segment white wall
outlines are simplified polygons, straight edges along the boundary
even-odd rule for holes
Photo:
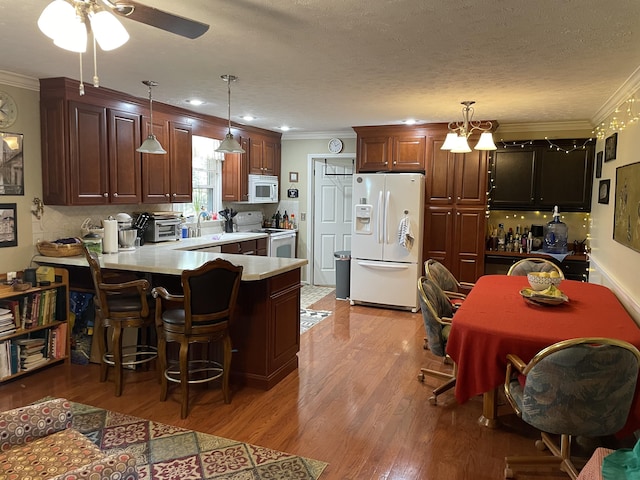
[[[325,138],[303,139],[283,139],[281,143],[281,198],[286,199],[287,188],[294,185],[299,191],[298,205],[299,211],[296,216],[298,217],[298,258],[306,258],[309,244],[309,228],[313,221],[307,209],[309,198],[308,186],[310,173],[308,169],[308,155],[316,155],[319,159],[324,154],[330,155],[328,149],[328,142],[334,136],[340,138],[343,142],[343,149],[341,153],[356,155],[356,140],[354,131],[351,137],[340,135],[330,135]],[[289,183],[289,172],[298,172],[298,181],[295,185]],[[308,280],[308,268],[304,267],[302,271],[303,282]],[[307,217],[303,222],[301,219],[303,215]]]
[[[618,133],[617,152],[616,159],[608,162],[603,162],[602,175],[601,179],[594,178],[591,217],[591,266],[590,281],[603,284],[613,289],[627,309],[640,325],[640,253],[613,240],[613,227],[614,223],[616,168],[633,163],[639,162],[640,158],[637,153],[640,149],[640,127],[636,122]],[[611,179],[610,198],[608,205],[598,203],[598,193],[599,180]],[[596,151],[604,151],[604,140],[598,140]],[[640,178],[636,178],[636,188],[640,188]]]
[[[17,104],[18,114],[16,122],[4,131],[23,134],[24,182],[24,195],[20,196],[8,195],[0,195],[0,204],[16,204],[17,211],[18,241],[18,246],[0,248],[0,272],[18,271],[28,267],[33,254],[32,237],[32,220],[31,207],[34,197],[42,198],[41,165],[40,117],[39,108],[39,94],[37,82],[33,82],[33,89],[21,88],[12,85],[13,79],[9,77],[5,78],[0,77],[0,90],[8,93]],[[16,78],[15,84],[25,80]]]

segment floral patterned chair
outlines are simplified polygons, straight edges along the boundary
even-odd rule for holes
[[[135,457],[125,451],[109,455],[103,452],[80,432],[72,428],[73,417],[70,401],[58,398],[0,413],[0,478],[30,478],[64,480],[94,479],[99,480],[134,480],[138,478]]]
[[[450,360],[446,353],[446,344],[451,326],[451,318],[453,314],[453,307],[446,295],[438,285],[427,277],[423,276],[418,279],[418,296],[426,333],[426,343],[430,351],[435,355],[441,357],[446,361]],[[456,364],[451,373],[426,368],[422,368],[418,378],[422,383],[427,375],[447,381],[433,390],[433,394],[428,400],[433,405],[437,404],[437,396],[455,386],[456,378]]]
[[[466,297],[466,294],[474,287],[475,283],[465,282],[459,282],[451,272],[441,263],[433,259],[428,259],[424,264],[425,274],[442,289],[450,300],[454,308],[458,308]]]
[[[506,457],[505,479],[514,477],[512,467],[528,466],[538,468],[558,467],[575,480],[579,474],[571,459],[571,436],[599,437],[615,434],[623,427],[627,419],[634,396],[640,363],[640,351],[629,343],[615,339],[601,338],[577,338],[559,342],[542,350],[527,364],[515,355],[507,355],[507,367],[504,391],[516,414],[529,424],[541,431],[542,439],[536,442],[536,447],[542,450],[547,447],[554,456]],[[556,444],[551,435],[560,435],[560,445]]]

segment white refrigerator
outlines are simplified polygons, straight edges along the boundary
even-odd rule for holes
[[[353,174],[353,227],[351,243],[350,304],[362,303],[406,309],[416,312],[418,308],[417,280],[422,271],[422,248],[424,208],[424,175],[417,173],[377,173],[373,174]]]

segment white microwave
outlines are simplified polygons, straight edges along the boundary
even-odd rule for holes
[[[248,177],[248,203],[277,203],[278,201],[279,188],[278,177],[276,176],[256,175],[250,174]]]

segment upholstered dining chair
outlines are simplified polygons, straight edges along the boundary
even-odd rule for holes
[[[157,357],[157,348],[152,343],[152,333],[154,329],[154,315],[147,298],[150,293],[150,283],[145,279],[139,279],[116,283],[106,281],[103,275],[97,254],[83,247],[85,257],[89,265],[95,293],[94,300],[96,315],[96,331],[101,367],[100,381],[107,381],[109,367],[113,366],[115,374],[115,396],[121,396],[123,388],[123,367],[133,367],[150,362]],[[135,344],[123,346],[123,337],[124,329],[137,329]],[[112,332],[110,343],[108,340],[109,327]]]
[[[507,366],[504,390],[506,397],[518,416],[541,432],[541,440],[536,441],[536,447],[541,450],[548,448],[554,456],[506,456],[505,478],[513,478],[513,468],[532,467],[536,469],[541,468],[558,467],[575,480],[578,472],[570,457],[572,435],[595,437],[611,435],[619,431],[626,422],[634,396],[640,363],[640,351],[632,345],[620,340],[594,337],[565,340],[552,345],[542,350],[529,362],[525,363],[516,355],[507,355]],[[560,435],[560,445],[555,442],[551,435]]]
[[[163,287],[156,287],[151,291],[156,300],[156,323],[158,330],[158,344],[160,369],[163,373],[161,383],[161,400],[166,401],[168,392],[168,381],[181,384],[181,418],[187,418],[189,407],[189,385],[221,379],[223,399],[225,403],[230,403],[229,379],[232,351],[229,327],[233,320],[243,267],[234,265],[226,260],[218,258],[192,270],[184,270],[181,276],[183,295],[171,294]],[[178,363],[167,361],[167,342],[177,342],[180,346]],[[210,350],[209,345],[214,343],[222,344],[222,361],[209,357]],[[202,350],[200,359],[190,357],[190,344],[203,343],[208,344]]]
[[[554,263],[546,259],[540,258],[525,258],[527,259],[522,259],[513,264],[508,270],[507,275],[516,276],[525,276],[531,272],[549,272],[556,271],[562,280],[565,278],[561,268]]]
[[[446,344],[452,321],[453,307],[448,298],[439,286],[429,278],[422,275],[418,280],[419,301],[427,337],[426,342],[430,351],[437,356],[442,357],[444,361],[450,361],[446,354]],[[451,373],[421,367],[418,379],[423,383],[426,375],[447,381],[433,390],[433,394],[428,400],[433,405],[437,405],[437,396],[455,386],[456,378],[456,366],[454,362]]]
[[[424,263],[425,275],[437,284],[445,293],[455,308],[459,306],[466,297],[466,292],[470,291],[475,284],[468,282],[459,282],[451,272],[441,263],[433,259],[429,259]]]

